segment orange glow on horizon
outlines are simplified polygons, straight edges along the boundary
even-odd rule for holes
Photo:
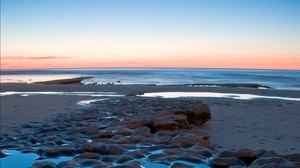
[[[1,57],[1,69],[13,70],[14,69],[37,69],[72,68],[216,68],[251,69],[273,69],[296,70],[300,70],[300,57],[294,56],[286,57],[283,60],[282,57],[273,57],[269,56],[261,57],[255,56],[257,57],[239,57],[235,56],[221,57],[212,56],[206,57],[186,56],[188,57],[177,57],[173,59],[163,58],[160,59],[158,58],[131,59],[127,60],[124,58],[116,61],[112,59],[103,59],[99,58],[94,60],[90,60],[81,58],[49,57],[45,57],[25,59],[18,59],[18,57],[11,57],[10,59],[6,59],[10,57]]]

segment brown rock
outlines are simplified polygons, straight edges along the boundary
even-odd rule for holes
[[[102,155],[106,154],[107,145],[106,144],[98,143],[86,143],[82,145],[81,148],[84,152],[88,152],[102,154]]]
[[[108,138],[109,139],[115,136],[116,134],[111,131],[105,131],[100,133],[99,133],[92,136],[94,138]]]
[[[178,126],[177,122],[176,121],[168,120],[164,121],[160,120],[159,121],[155,121],[153,124],[153,126],[156,131],[165,130],[175,130]]]
[[[76,154],[77,151],[78,150],[72,147],[62,146],[60,147],[43,147],[39,149],[38,149],[37,153],[42,156],[50,157],[67,156],[72,156]]]
[[[193,168],[193,166],[187,165],[182,163],[174,162],[176,163],[172,164],[170,168]]]
[[[284,168],[288,168],[292,167],[292,163],[291,163],[287,160],[281,157],[262,157],[257,159],[248,167],[251,168],[266,168],[264,167],[268,168],[275,167]]]
[[[120,155],[124,153],[125,151],[121,146],[115,145],[109,145],[107,149],[107,153],[111,155]]]
[[[234,157],[217,157],[213,159],[209,162],[209,166],[216,168],[226,168],[232,166],[246,166],[243,162],[238,159]]]
[[[91,135],[92,134],[96,134],[97,132],[97,126],[95,124],[91,124],[86,128],[85,132],[86,130],[86,134]]]
[[[291,154],[284,156],[284,158],[292,162],[299,162],[300,164],[300,153],[295,153],[297,154]]]
[[[184,111],[187,117],[187,121],[191,124],[198,125],[200,125],[211,119],[211,114],[209,106],[205,104],[199,104],[199,105],[191,107],[191,108],[185,111]]]
[[[80,154],[74,158],[77,159],[75,158],[82,159],[94,159],[99,160],[101,156],[101,155],[97,153],[86,152],[81,154]]]
[[[235,157],[243,161],[247,166],[251,165],[253,161],[257,159],[259,156],[260,154],[261,156],[261,151],[258,151],[246,149],[237,149],[239,150],[235,150],[234,153]]]

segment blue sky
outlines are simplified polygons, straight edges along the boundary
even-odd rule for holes
[[[294,0],[1,0],[1,57],[6,58],[18,56],[27,57],[71,57],[78,61],[87,58],[94,59],[96,63],[101,59],[98,66],[111,63],[115,60],[126,60],[153,61],[165,61],[178,59],[177,63],[182,61],[178,57],[186,57],[191,61],[207,57],[224,58],[247,58],[252,56],[256,58],[265,55],[269,57],[281,57],[286,56],[297,61],[300,53],[300,0]],[[88,61],[85,66],[90,66]]]

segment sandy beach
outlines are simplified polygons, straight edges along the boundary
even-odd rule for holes
[[[211,147],[207,147],[214,153],[221,153],[225,151],[233,151],[239,149],[249,149],[255,151],[262,150],[275,152],[281,156],[300,153],[300,134],[298,130],[300,117],[300,101],[291,101],[275,99],[239,100],[227,98],[177,98],[168,100],[166,104],[179,100],[196,101],[200,101],[209,106],[211,113],[211,119],[203,124],[192,129],[207,133]],[[28,124],[49,123],[54,123],[61,117],[75,116],[81,111],[90,111],[95,108],[92,106],[82,106],[75,104],[81,100],[98,99],[90,96],[58,95],[36,95],[30,96],[10,95],[1,97],[1,149],[18,148],[9,141],[7,137],[14,136],[18,136],[18,134],[26,134],[24,125]],[[167,86],[133,85],[87,85],[87,86],[75,84],[67,85],[59,85],[55,84],[47,85],[5,83],[1,83],[1,93],[10,91],[21,92],[99,92],[114,92],[125,96],[121,98],[111,98],[111,100],[125,102],[129,100],[139,102],[144,101],[146,105],[148,101],[153,102],[161,100],[163,98],[151,98],[144,100],[135,95],[150,92],[201,92],[234,93],[253,94],[265,96],[274,96],[296,98],[300,98],[300,91],[267,89],[216,87]],[[102,107],[114,109],[119,106],[115,105],[108,106],[104,103],[96,104],[97,108]],[[299,156],[298,160],[293,162],[285,158],[289,163],[283,163],[287,165],[291,163],[295,165],[299,165]],[[191,130],[187,128],[176,130],[183,133]],[[131,107],[126,105],[118,107],[120,108]],[[213,162],[209,165],[213,167]],[[142,115],[147,117],[147,114]]]

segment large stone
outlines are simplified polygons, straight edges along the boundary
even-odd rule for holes
[[[191,108],[183,111],[186,114],[188,122],[191,124],[198,125],[200,125],[211,119],[211,114],[209,106],[205,104],[199,104],[191,107],[189,107]]]
[[[172,168],[195,168],[193,166],[187,165],[182,163],[176,162],[174,163],[169,167]]]
[[[282,157],[262,157],[257,159],[248,167],[251,168],[269,168],[273,167],[284,168],[288,168],[292,167],[292,163]]]
[[[68,156],[72,156],[76,154],[77,153],[77,149],[73,147],[62,146],[60,147],[43,147],[39,149],[38,149],[37,153],[42,156],[51,157]]]
[[[83,144],[81,147],[81,148],[84,152],[88,152],[102,154],[102,155],[106,154],[107,145],[102,143],[85,143],[87,144]]]
[[[237,149],[239,150],[235,150],[234,153],[235,157],[243,161],[247,166],[251,165],[253,161],[254,161],[261,155],[263,151],[256,150],[242,149]]]
[[[216,168],[227,168],[231,166],[246,166],[246,164],[245,164],[240,160],[234,157],[217,157],[213,159],[209,162],[209,166]]]

